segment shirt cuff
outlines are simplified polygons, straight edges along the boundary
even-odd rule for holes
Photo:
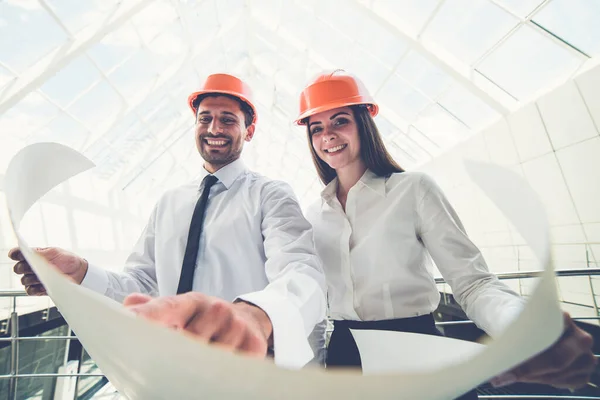
[[[297,369],[301,368],[313,359],[314,355],[305,333],[305,328],[303,319],[298,309],[286,299],[263,291],[259,291],[240,296],[235,300],[241,300],[252,304],[262,309],[269,317],[273,328],[274,354],[274,358],[275,364],[281,367],[293,369]]]
[[[521,313],[525,306],[525,302],[520,298],[516,302],[510,305],[505,307],[496,314],[496,318],[494,320],[494,324],[489,331],[485,331],[489,336],[493,338],[497,338],[502,335],[505,331],[517,318]]]
[[[108,288],[109,280],[108,275],[105,270],[94,265],[88,263],[88,267],[87,272],[85,276],[80,285],[84,287],[104,295]]]

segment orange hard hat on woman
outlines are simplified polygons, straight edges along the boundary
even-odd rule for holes
[[[347,74],[339,74],[340,70],[331,72],[320,75],[303,90],[300,96],[300,113],[295,122],[297,125],[305,125],[308,117],[324,111],[347,106],[363,104],[367,106],[372,117],[377,115],[379,108],[370,95],[365,87],[359,79]]]
[[[188,98],[188,103],[194,114],[196,116],[198,104],[195,103],[198,97],[204,94],[217,94],[221,93],[233,96],[245,103],[252,109],[253,119],[252,123],[256,123],[257,117],[256,109],[252,101],[252,92],[248,85],[238,78],[234,76],[226,74],[213,74],[208,76],[204,84],[200,90],[191,94]]]

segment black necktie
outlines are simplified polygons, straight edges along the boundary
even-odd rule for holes
[[[191,221],[181,273],[178,287],[177,294],[181,294],[191,291],[192,287],[197,258],[199,247],[199,242],[202,230],[204,217],[208,200],[210,189],[218,180],[214,175],[208,175],[203,179],[204,187],[202,193],[195,207]]]

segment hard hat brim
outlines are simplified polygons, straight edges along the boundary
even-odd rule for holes
[[[257,119],[257,113],[256,109],[250,100],[244,96],[237,92],[224,90],[204,90],[195,92],[189,95],[188,99],[188,103],[195,117],[197,112],[197,107],[194,107],[194,103],[199,96],[206,94],[216,94],[214,95],[222,94],[226,94],[237,98],[242,101],[246,104],[252,109],[253,113],[253,119],[252,123],[256,123]]]
[[[352,102],[344,101],[339,102],[334,102],[315,107],[307,110],[299,116],[297,118],[294,122],[298,126],[306,125],[306,122],[302,122],[307,118],[316,114],[338,108],[341,108],[356,105],[364,105],[368,106],[371,116],[374,117],[378,114],[379,108],[377,104],[362,101]]]

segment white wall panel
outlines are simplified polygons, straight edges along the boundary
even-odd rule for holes
[[[578,88],[583,98],[587,108],[595,122],[596,129],[600,131],[600,68],[597,67],[582,74],[575,79]]]
[[[563,244],[568,243],[586,243],[586,237],[583,228],[581,224],[577,224],[573,225],[557,226],[551,227],[550,232],[551,239],[553,243],[559,243]]]
[[[522,238],[465,174],[456,172],[465,158],[487,160],[503,165],[525,177],[544,202],[551,226],[552,251],[558,269],[597,267],[600,260],[600,208],[597,203],[600,198],[600,137],[596,128],[600,119],[600,65],[568,83],[547,94],[536,102],[528,104],[421,168],[430,173],[452,192],[450,197],[471,238],[482,250],[491,270],[498,272],[514,269],[525,271],[538,270],[540,266]],[[591,287],[587,278],[565,280],[559,277],[558,282],[563,301],[592,305]],[[564,304],[564,309],[578,316],[594,315],[594,308]],[[530,293],[534,286],[534,280],[521,280],[522,294]],[[596,286],[600,288],[600,278]]]
[[[500,165],[512,166],[517,164],[519,160],[518,156],[506,119],[503,118],[487,129],[483,133],[491,161]]]
[[[587,240],[590,242],[595,242],[600,243],[600,223],[587,223],[582,226],[586,235]]]
[[[551,140],[554,149],[557,150],[598,135],[592,120],[574,82],[571,81],[544,96],[537,101],[538,106]]]
[[[600,136],[559,151],[556,154],[571,193],[573,197],[576,208],[583,223],[591,223],[600,222],[600,208],[599,204],[600,196]]]
[[[550,225],[561,225],[574,224],[579,222],[575,209],[560,170],[558,163],[554,154],[552,153],[522,164],[527,180],[532,187],[536,190],[546,208]]]
[[[507,118],[516,147],[521,161],[527,161],[532,159],[549,153],[553,151],[550,141],[539,112],[535,103],[531,103],[509,115]]]

